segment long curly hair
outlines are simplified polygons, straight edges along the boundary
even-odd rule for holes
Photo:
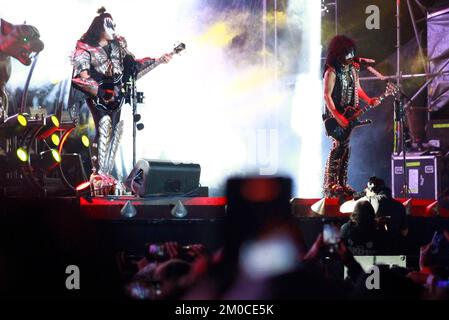
[[[328,49],[326,60],[326,65],[339,69],[342,64],[345,60],[346,55],[353,50],[355,53],[356,47],[354,40],[344,35],[337,35],[331,39],[329,44]]]
[[[80,39],[81,41],[93,46],[97,46],[101,36],[104,31],[104,20],[107,18],[112,18],[111,14],[107,13],[105,8],[101,6],[101,8],[97,10],[98,16],[95,17],[92,22],[89,28],[83,35]]]
[[[359,227],[366,229],[371,229],[375,228],[375,212],[373,207],[370,202],[366,201],[358,201],[355,206],[353,212],[350,216],[350,220]]]

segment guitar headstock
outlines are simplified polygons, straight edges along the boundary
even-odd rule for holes
[[[181,44],[176,45],[174,49],[173,48],[173,52],[174,54],[178,54],[182,51],[185,50],[186,46],[184,43],[179,43]]]
[[[396,85],[393,83],[389,81],[387,81],[386,86],[385,92],[383,97],[394,96],[400,92],[400,88]]]

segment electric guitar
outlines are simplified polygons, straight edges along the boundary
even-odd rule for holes
[[[104,98],[96,97],[96,107],[102,109],[112,111],[116,111],[120,110],[124,103],[126,99],[126,93],[127,91],[122,84],[125,80],[123,74],[117,77],[105,77],[97,84],[104,90],[108,90],[110,93],[110,97],[107,101]],[[138,72],[136,79],[137,80],[164,62],[162,59],[154,61],[154,62]],[[172,52],[171,52],[166,55],[172,56],[170,55],[178,54],[186,48],[185,43],[181,43],[175,47]],[[125,79],[130,77],[125,75]]]
[[[391,95],[395,95],[399,92],[399,88],[391,82],[387,82],[386,89],[384,93],[379,98],[379,102],[373,106],[367,105],[362,108],[356,108],[352,106],[346,107],[342,115],[349,121],[349,125],[347,128],[343,128],[337,121],[334,117],[331,117],[324,119],[326,134],[330,136],[339,141],[343,141],[347,139],[354,128],[371,124],[373,122],[368,119],[363,121],[359,120],[360,116],[370,110],[375,108],[380,105],[383,100],[387,97]]]

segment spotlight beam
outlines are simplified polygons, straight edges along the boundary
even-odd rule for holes
[[[294,98],[293,99],[292,127],[299,137],[301,144],[299,158],[299,169],[297,175],[297,195],[301,197],[319,197],[321,192],[321,181],[322,169],[321,165],[322,153],[321,147],[322,137],[322,123],[321,119],[322,93],[322,87],[320,75],[321,57],[321,4],[317,1],[294,0],[290,4],[290,11],[292,15],[300,15],[302,18],[301,28],[305,51],[302,55],[303,61],[308,65],[301,73],[297,75]]]

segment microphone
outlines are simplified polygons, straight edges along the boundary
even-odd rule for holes
[[[375,60],[367,58],[358,57],[354,57],[353,60],[356,62],[363,64],[371,64],[375,63]]]

